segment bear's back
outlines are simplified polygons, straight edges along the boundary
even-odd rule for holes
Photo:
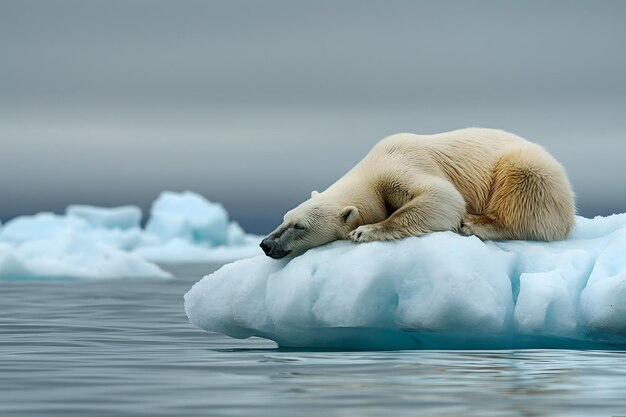
[[[452,182],[465,198],[471,210],[478,210],[486,202],[494,168],[500,158],[512,149],[522,147],[535,147],[540,150],[539,146],[527,141],[520,137],[502,130],[479,128],[468,128],[431,135],[419,135],[408,133],[402,133],[389,136],[380,141],[362,162],[361,171],[374,180],[384,177],[385,181],[408,184],[426,174],[444,178]]]

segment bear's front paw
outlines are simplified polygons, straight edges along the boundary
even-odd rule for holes
[[[380,227],[373,225],[363,225],[349,233],[348,238],[357,243],[370,242],[370,241],[381,240],[380,235]]]

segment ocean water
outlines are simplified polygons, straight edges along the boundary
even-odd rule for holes
[[[183,310],[182,296],[194,282],[217,266],[181,266],[172,268],[177,278],[169,281],[122,280],[91,282],[0,282],[0,416],[400,416],[626,416],[626,352],[601,351],[541,350],[496,351],[316,351],[279,349],[271,342],[260,339],[238,340],[199,330],[189,324]]]

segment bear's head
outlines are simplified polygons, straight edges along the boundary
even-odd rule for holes
[[[267,256],[278,259],[288,256],[297,256],[312,248],[337,240],[346,239],[348,234],[358,226],[359,213],[357,207],[339,205],[330,198],[326,198],[325,193],[311,192],[311,198],[285,214],[283,223],[279,226],[263,240],[260,245]]]

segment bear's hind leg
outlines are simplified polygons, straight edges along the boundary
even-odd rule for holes
[[[497,224],[495,220],[486,215],[473,215],[467,214],[463,220],[461,228],[461,234],[468,236],[473,235],[478,237],[483,240],[495,240],[510,239],[510,233],[508,233],[507,229]]]
[[[512,150],[502,157],[495,168],[490,198],[483,214],[478,216],[465,216],[462,233],[475,235],[483,239],[522,239],[552,241],[565,238],[574,225],[574,211],[573,194],[562,167],[548,154],[543,149],[533,147]]]

